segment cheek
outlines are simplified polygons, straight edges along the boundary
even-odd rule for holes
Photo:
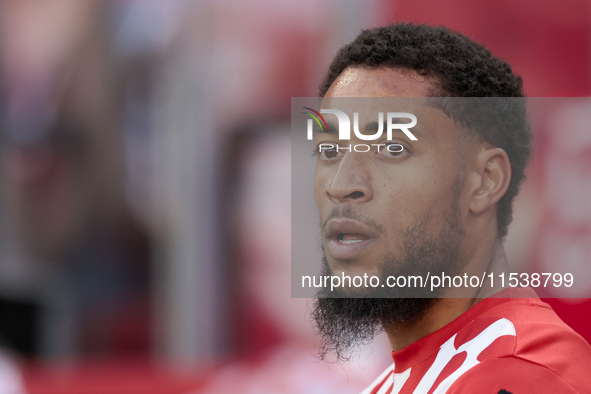
[[[437,216],[437,212],[449,206],[452,187],[454,180],[449,171],[429,166],[421,169],[417,165],[408,171],[386,172],[379,177],[374,177],[374,195],[380,206],[388,215],[389,220],[404,228],[416,222],[417,218],[422,217],[428,212]]]
[[[313,187],[314,189],[314,196],[315,202],[319,212],[322,212],[321,206],[322,207],[326,200],[324,197],[326,188],[326,176],[322,172],[317,169],[315,174]]]

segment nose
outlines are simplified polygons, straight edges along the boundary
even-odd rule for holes
[[[360,154],[348,153],[342,158],[337,170],[332,179],[328,182],[326,191],[328,198],[334,202],[347,203],[361,203],[370,201],[373,197],[373,193],[371,185],[371,176],[366,164],[360,156]]]

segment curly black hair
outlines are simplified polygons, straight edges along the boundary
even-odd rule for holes
[[[424,76],[432,77],[435,88],[433,94],[440,97],[471,97],[516,98],[521,99],[473,100],[464,100],[461,106],[449,99],[447,108],[441,107],[447,114],[469,128],[471,134],[504,150],[508,155],[511,165],[512,176],[508,190],[498,203],[497,223],[499,236],[503,238],[507,234],[508,226],[512,220],[512,204],[525,177],[525,171],[531,155],[532,145],[532,136],[526,110],[522,79],[513,73],[508,63],[492,55],[489,50],[465,36],[442,26],[421,25],[402,22],[383,27],[364,30],[350,43],[341,48],[336,54],[320,87],[320,97],[324,96],[337,77],[347,68],[353,66],[373,68],[397,68],[413,70]]]

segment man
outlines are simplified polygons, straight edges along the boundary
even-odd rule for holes
[[[356,345],[368,343],[379,330],[385,330],[392,344],[394,363],[363,393],[591,393],[591,347],[559,319],[550,307],[540,301],[529,287],[513,289],[492,280],[510,272],[502,242],[511,221],[513,201],[518,192],[531,151],[531,135],[525,110],[521,78],[513,74],[509,65],[469,39],[446,28],[402,23],[365,31],[338,52],[320,88],[324,113],[337,109],[345,113],[367,135],[384,130],[376,121],[376,113],[388,111],[381,98],[406,98],[397,100],[419,119],[412,139],[406,132],[376,139],[383,148],[365,152],[335,148],[341,144],[333,125],[313,133],[318,157],[313,191],[321,219],[325,274],[336,276],[377,276],[382,281],[391,276],[438,274],[444,272],[452,275],[486,273],[482,285],[462,287],[459,294],[450,286],[426,297],[424,293],[394,293],[401,290],[385,287],[355,289],[350,286],[321,290],[312,314],[322,338],[322,357],[333,351],[340,360],[347,359]],[[352,145],[369,143],[356,132],[348,141]],[[499,99],[455,99],[451,97],[490,97]]]

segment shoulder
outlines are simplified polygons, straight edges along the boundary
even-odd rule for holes
[[[591,364],[591,346],[577,333],[562,321],[549,305],[543,302],[539,300],[516,300],[508,304],[505,313],[509,321],[514,325],[516,341],[512,356],[547,367],[560,373],[563,365],[582,364],[588,368]]]
[[[552,356],[564,357],[564,351],[570,349],[591,362],[591,346],[578,334],[562,321],[550,306],[538,299],[515,299],[493,306],[473,320],[481,324],[470,324],[469,331],[478,330],[480,326],[494,320],[502,318],[508,320],[514,327],[516,342],[513,355],[526,359],[530,356],[538,357],[544,352],[543,356]],[[537,359],[532,361],[540,363]],[[563,352],[558,352],[559,348]]]
[[[456,348],[468,339],[466,344],[479,349],[472,351],[478,360],[475,365],[447,386],[451,393],[469,392],[504,393],[591,393],[591,348],[584,339],[559,319],[551,307],[537,299],[515,299],[492,307],[477,317],[465,329],[459,332]],[[489,338],[484,346],[478,346],[485,338]],[[495,325],[499,326],[502,330],[491,330]]]
[[[506,357],[502,358],[487,360],[478,364],[462,376],[449,387],[448,394],[455,394],[471,392],[498,394],[542,394],[549,393],[578,394],[586,393],[590,391],[579,391],[579,388],[572,387],[568,382],[547,367],[515,357]]]

